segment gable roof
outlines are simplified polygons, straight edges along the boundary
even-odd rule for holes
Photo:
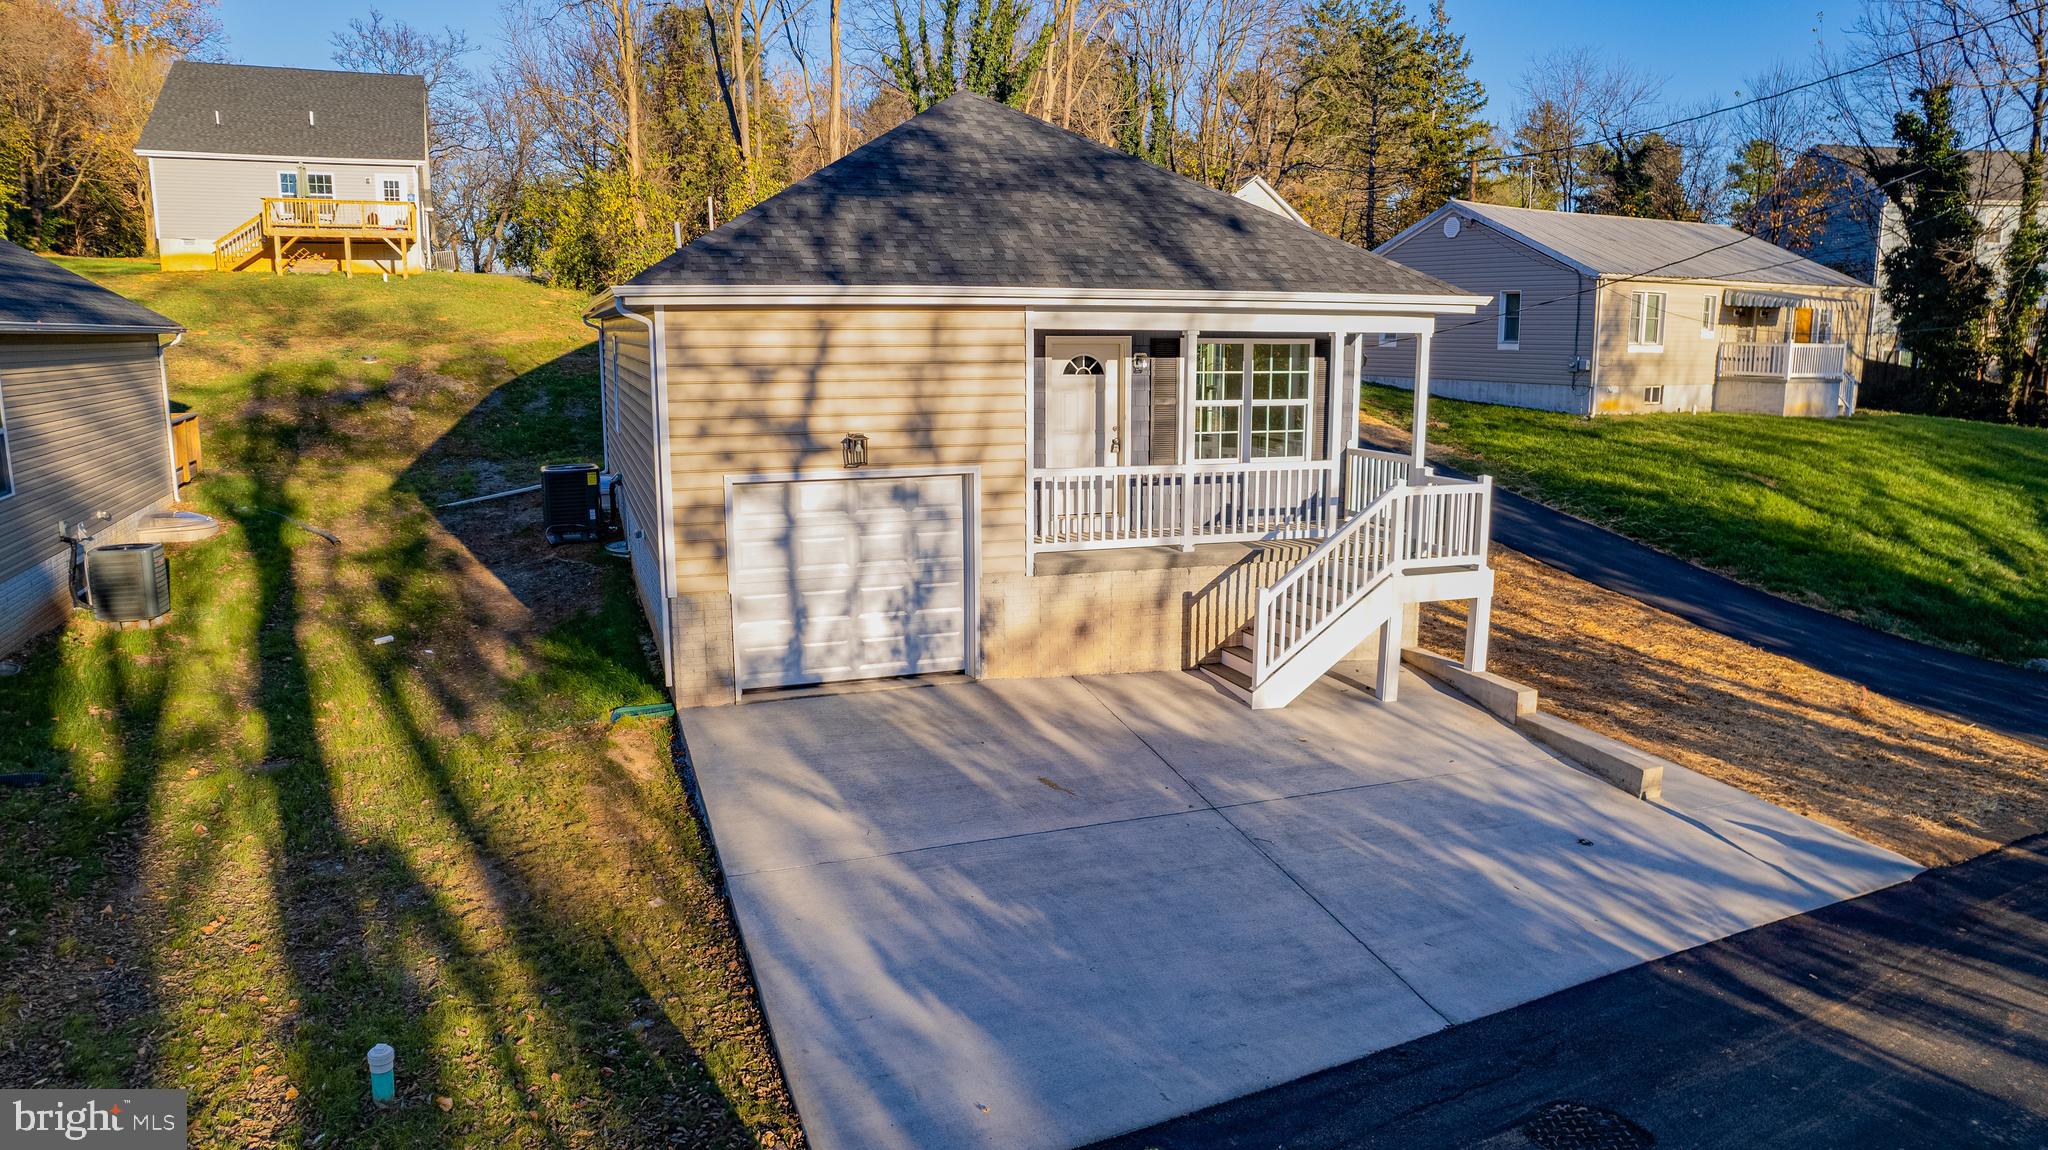
[[[954,95],[687,245],[628,282],[634,286],[1011,288],[1417,295],[1468,298],[1460,289],[1221,192],[979,96]]]
[[[1973,195],[1983,202],[1998,203],[2018,203],[2023,182],[2022,154],[2009,151],[1980,149],[1963,152],[1969,161]],[[1813,153],[1839,162],[1865,178],[1872,179],[1871,166],[1895,163],[1900,151],[1894,147],[1866,147],[1846,144],[1828,144],[1813,147]]]
[[[1294,207],[1262,175],[1254,174],[1232,194],[1237,198],[1264,208],[1296,223],[1306,225],[1306,221]]]
[[[185,330],[181,325],[11,242],[0,240],[0,334],[174,333]]]
[[[1811,286],[1868,287],[1861,281],[1762,239],[1723,225],[1519,208],[1454,200],[1393,238],[1378,250],[1386,254],[1452,212],[1484,223],[1591,276],[1653,276],[1660,279],[1705,280]]]
[[[426,158],[427,92],[421,76],[206,63],[182,60],[173,63],[135,149],[140,154],[188,152],[266,157],[422,161]]]

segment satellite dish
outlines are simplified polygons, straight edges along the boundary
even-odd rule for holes
[[[1456,238],[1461,229],[1461,218],[1451,213],[1444,219],[1442,227],[1443,235],[1448,239]]]

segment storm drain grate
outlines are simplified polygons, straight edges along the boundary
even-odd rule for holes
[[[1537,1114],[1522,1125],[1521,1132],[1541,1150],[1646,1150],[1656,1144],[1654,1136],[1621,1114],[1576,1102],[1560,1101],[1546,1104]]]

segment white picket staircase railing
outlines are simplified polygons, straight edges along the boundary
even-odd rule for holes
[[[1486,565],[1492,503],[1491,477],[1472,482],[1419,475],[1411,482],[1389,488],[1351,515],[1299,563],[1258,594],[1256,614],[1234,642],[1219,653],[1220,663],[1204,667],[1257,710],[1284,706],[1383,627],[1395,626],[1403,606],[1416,601],[1491,597],[1492,574]],[[1399,643],[1382,643],[1381,657],[1398,659]]]

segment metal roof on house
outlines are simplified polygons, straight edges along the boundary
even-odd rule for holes
[[[1461,289],[1246,202],[979,96],[958,93],[687,245],[630,281],[634,286],[1023,288],[1443,296],[1466,298]]]
[[[173,332],[185,330],[179,324],[11,242],[0,240],[0,334],[63,334]]]
[[[1378,249],[1388,254],[1424,227],[1433,226],[1449,211],[1479,221],[1567,263],[1588,276],[1653,276],[1657,278],[1834,287],[1869,287],[1861,281],[1767,241],[1726,226],[1702,223],[1529,209],[1457,200],[1451,202]]]
[[[427,92],[421,76],[204,63],[180,60],[173,64],[135,149],[142,153],[199,153],[266,157],[422,161],[427,153]]]

